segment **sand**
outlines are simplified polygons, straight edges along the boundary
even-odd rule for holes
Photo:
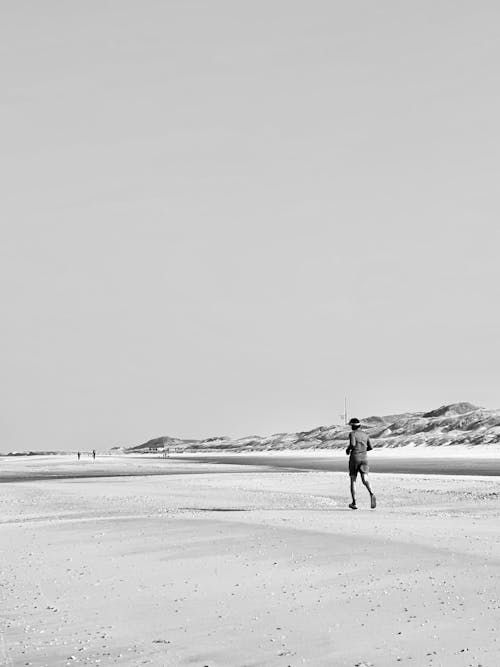
[[[379,506],[370,511],[366,492],[359,488],[359,511],[348,510],[348,482],[346,474],[318,472],[273,472],[268,469],[201,464],[171,461],[172,476],[133,476],[44,479],[0,484],[0,556],[1,560],[0,665],[134,665],[236,667],[306,665],[320,667],[413,665],[495,667],[500,664],[500,484],[497,479],[390,475],[372,475]],[[89,475],[139,473],[142,465],[166,465],[117,457],[77,462],[67,456],[1,461],[14,478],[27,472],[40,477],[81,466]]]

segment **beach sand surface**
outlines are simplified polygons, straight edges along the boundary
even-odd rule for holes
[[[345,473],[275,471],[249,467],[236,473],[233,466],[166,461],[175,475],[141,477],[141,460],[113,457],[78,462],[66,456],[2,461],[2,472],[8,469],[10,482],[0,484],[0,556],[1,560],[0,665],[129,665],[237,667],[270,666],[389,667],[393,665],[497,667],[500,663],[500,484],[497,478],[391,475],[372,475],[379,506],[371,511],[365,489],[359,485],[358,511],[348,510],[348,477]],[[80,479],[43,479],[78,467]]]

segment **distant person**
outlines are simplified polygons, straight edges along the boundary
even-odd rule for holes
[[[81,453],[79,451],[77,454],[77,455],[79,461],[81,457]]]
[[[367,457],[367,452],[372,450],[372,446],[368,434],[362,430],[360,420],[356,418],[352,418],[349,422],[352,430],[349,434],[349,444],[346,450],[346,454],[350,456],[349,461],[350,489],[352,498],[352,503],[348,505],[353,510],[357,509],[355,491],[355,485],[358,473],[359,472],[362,482],[367,489],[370,495],[372,509],[376,508],[376,498],[370,486],[368,479],[368,475],[369,469]]]
[[[96,452],[94,448],[92,451],[92,456],[95,461],[96,456]]]

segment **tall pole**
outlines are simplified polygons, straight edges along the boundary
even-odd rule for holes
[[[344,406],[343,413],[339,415],[341,418],[343,425],[346,426],[347,424],[348,419],[347,406],[347,396],[345,396],[344,399]]]

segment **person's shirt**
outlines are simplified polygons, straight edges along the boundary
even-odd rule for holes
[[[369,437],[367,433],[359,429],[349,432],[349,444],[348,449],[351,456],[362,457],[366,456],[367,451],[371,451],[372,447]]]

